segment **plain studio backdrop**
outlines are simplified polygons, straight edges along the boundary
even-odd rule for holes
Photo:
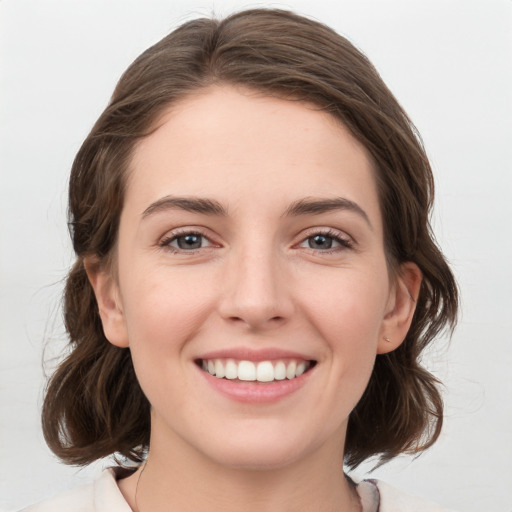
[[[66,194],[68,174],[75,152],[105,106],[120,74],[138,54],[186,20],[202,15],[224,15],[246,7],[285,7],[323,21],[351,40],[368,55],[421,132],[438,182],[433,224],[440,244],[449,258],[461,288],[463,313],[452,342],[441,338],[424,362],[445,383],[446,417],[442,437],[434,447],[416,460],[404,457],[370,473],[408,491],[462,512],[512,511],[512,229],[511,110],[512,6],[511,0],[372,0],[294,1],[269,3],[237,1],[204,0],[1,0],[0,7],[1,26],[0,163],[0,405],[0,509],[11,510],[85,482],[98,473],[101,464],[81,470],[61,465],[46,447],[42,438],[39,415],[44,384],[43,349],[46,344],[46,360],[59,353],[65,341],[60,310],[60,297],[64,276],[72,258],[66,227]],[[357,476],[367,477],[371,464],[357,469]]]

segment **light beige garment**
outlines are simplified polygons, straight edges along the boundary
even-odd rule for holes
[[[113,469],[106,469],[96,481],[26,508],[21,512],[133,512],[119,490]],[[363,507],[363,512],[449,512],[449,511],[419,498],[408,495],[381,481],[372,480],[359,483],[356,488],[360,496]]]

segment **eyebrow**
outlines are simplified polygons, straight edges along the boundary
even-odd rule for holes
[[[303,198],[292,203],[284,212],[284,216],[318,215],[335,210],[347,210],[355,213],[362,217],[372,230],[373,227],[366,212],[356,203],[346,198],[336,197],[338,198]],[[170,210],[180,210],[203,214],[222,216],[227,216],[227,210],[217,201],[212,199],[191,197],[165,196],[151,204],[142,214],[143,219],[159,212]]]
[[[355,213],[364,219],[371,229],[374,229],[366,212],[356,203],[348,199],[340,197],[336,197],[334,198],[305,198],[294,202],[289,206],[285,212],[284,216],[317,215],[336,210],[347,210]]]
[[[226,216],[228,211],[218,202],[212,199],[189,197],[184,197],[166,196],[152,203],[142,214],[143,219],[162,211],[171,210],[181,210],[198,213],[220,216]]]

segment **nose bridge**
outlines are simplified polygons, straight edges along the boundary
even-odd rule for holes
[[[247,243],[238,247],[231,252],[229,259],[229,263],[226,267],[225,284],[222,305],[222,317],[243,322],[253,328],[261,328],[283,320],[291,314],[291,303],[283,273],[282,256],[270,241],[254,244],[254,239],[251,243]]]

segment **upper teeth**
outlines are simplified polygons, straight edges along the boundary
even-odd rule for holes
[[[294,360],[284,361],[261,361],[256,363],[251,361],[245,360],[238,361],[231,359],[215,359],[211,360],[202,360],[202,366],[203,370],[219,378],[224,378],[232,380],[237,379],[244,381],[249,381],[270,382],[276,380],[292,379],[301,375],[309,368],[311,362]]]

